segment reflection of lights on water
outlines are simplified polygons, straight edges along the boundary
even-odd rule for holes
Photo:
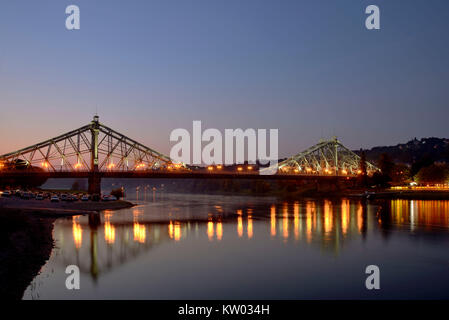
[[[221,240],[223,236],[223,230],[222,223],[220,222],[218,222],[216,226],[216,232],[217,240]]]
[[[213,221],[210,220],[207,225],[207,231],[208,237],[210,241],[213,239],[214,235],[214,226]]]
[[[306,205],[306,229],[307,241],[310,242],[312,238],[312,218],[314,207],[313,208],[314,204],[310,201],[308,201]]]
[[[294,229],[295,239],[298,240],[299,238],[300,233],[299,228],[299,202],[296,201],[294,204]]]
[[[175,241],[179,241],[181,238],[182,233],[181,230],[181,226],[179,222],[175,222],[174,227],[174,239]]]
[[[284,239],[287,239],[289,235],[288,224],[288,203],[284,203],[283,210],[283,235]]]
[[[138,223],[139,222],[134,222],[133,226],[134,240],[140,243],[144,243],[146,238],[146,228],[145,226]]]
[[[270,223],[271,227],[271,236],[276,236],[276,208],[273,204],[270,209],[270,215],[271,219]]]
[[[324,231],[326,232],[330,232],[332,229],[332,223],[333,217],[331,203],[327,200],[325,200],[324,207]]]
[[[443,227],[449,227],[449,201],[441,200],[391,200],[391,214],[392,222],[402,224],[409,223],[412,231],[416,229],[417,226],[426,227],[438,226]]]
[[[341,214],[342,230],[343,234],[346,234],[347,232],[350,221],[349,219],[350,217],[350,207],[349,200],[344,200],[342,201],[341,210]]]
[[[74,216],[72,219],[72,227],[74,243],[76,248],[79,249],[81,248],[82,244],[82,229],[80,224],[79,223],[79,216]]]
[[[168,231],[170,239],[173,239],[174,237],[174,226],[172,221],[171,220],[168,226]]]
[[[253,228],[252,217],[250,214],[248,217],[247,232],[248,237],[250,240],[253,236]]]
[[[113,244],[115,241],[115,228],[110,222],[110,218],[111,214],[106,212],[105,217],[104,231],[105,237],[105,241],[109,244]]]
[[[357,223],[358,229],[360,233],[362,232],[363,222],[363,210],[362,205],[360,202],[357,211]]]
[[[412,232],[415,228],[416,219],[415,206],[415,201],[413,200],[411,201],[410,202],[410,228]]]
[[[242,214],[242,210],[237,210],[238,217],[237,218],[237,228],[238,236],[241,237],[243,236],[243,223]]]

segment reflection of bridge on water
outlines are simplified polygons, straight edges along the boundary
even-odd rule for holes
[[[386,201],[380,206],[367,205],[366,201],[344,200],[314,200],[276,203],[270,206],[266,204],[259,208],[257,204],[241,205],[229,215],[224,212],[222,207],[216,205],[217,211],[204,220],[197,219],[157,221],[145,219],[140,207],[132,209],[133,220],[115,216],[111,211],[103,213],[103,222],[100,214],[94,214],[87,217],[74,217],[70,220],[63,220],[55,224],[68,232],[58,237],[62,241],[58,244],[62,249],[59,253],[61,257],[60,262],[66,266],[70,264],[77,264],[82,272],[90,274],[95,279],[102,274],[106,274],[117,267],[138,258],[156,246],[165,243],[182,241],[191,236],[204,238],[205,241],[221,242],[228,236],[249,240],[268,239],[310,245],[338,254],[345,242],[361,237],[366,237],[369,231],[377,228],[382,231],[389,230],[399,225],[408,226],[410,232],[436,227],[449,228],[449,201],[410,201],[398,200]],[[66,234],[71,236],[68,240]]]
[[[139,207],[133,209],[133,221],[115,217],[113,212],[107,211],[103,214],[92,214],[88,217],[84,216],[73,217],[71,221],[66,219],[56,223],[59,241],[57,245],[60,249],[58,253],[60,257],[59,262],[65,266],[72,264],[78,265],[83,273],[89,274],[95,279],[121,265],[136,259],[156,246],[172,241],[179,242],[191,236],[203,237],[205,241],[214,241],[219,242],[226,238],[227,234],[241,239],[254,240],[264,237],[273,240],[304,242],[308,245],[319,245],[336,253],[346,240],[356,236],[364,236],[369,228],[369,222],[367,218],[367,206],[362,203],[345,200],[339,202],[325,201],[287,202],[264,207],[263,213],[257,206],[245,206],[235,210],[231,216],[224,214],[210,214],[207,219],[157,221],[145,220]],[[375,222],[375,214],[371,215]]]

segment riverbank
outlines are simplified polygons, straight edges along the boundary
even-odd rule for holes
[[[50,202],[48,199],[44,200],[39,200],[31,199],[27,200],[14,197],[9,198],[0,198],[0,210],[5,209],[16,209],[29,212],[35,212],[42,216],[43,214],[51,216],[78,215],[107,210],[118,210],[133,207],[133,203],[127,201],[121,200],[106,202],[97,202],[93,201],[81,202]]]
[[[411,191],[406,190],[402,191],[390,190],[385,190],[381,191],[367,194],[353,194],[348,196],[353,197],[367,197],[369,194],[369,199],[375,199],[392,200],[396,199],[401,200],[449,200],[449,191],[440,191],[410,190]]]
[[[17,198],[0,198],[0,262],[0,298],[19,300],[30,283],[39,272],[50,256],[54,246],[54,242],[52,234],[54,221],[59,217],[81,215],[106,210],[115,210],[127,208],[134,206],[131,202],[125,201],[101,202],[83,202],[69,203],[65,202],[55,203],[43,200],[25,200]]]
[[[14,209],[6,209],[4,208],[0,210],[0,261],[3,261],[0,265],[0,297],[8,299],[13,299],[17,300],[21,299],[26,288],[49,258],[54,245],[52,236],[53,226],[56,217],[35,215],[22,210]]]

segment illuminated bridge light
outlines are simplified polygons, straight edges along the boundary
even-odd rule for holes
[[[207,171],[213,171],[214,167],[213,169],[213,166],[209,166],[207,169],[209,170]]]

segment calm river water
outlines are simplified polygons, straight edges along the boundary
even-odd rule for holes
[[[134,201],[140,205],[133,208],[117,211],[104,212],[96,216],[83,216],[57,219],[54,228],[55,247],[50,259],[25,292],[24,299],[317,299],[332,299],[449,298],[449,201],[415,201],[395,200],[376,203],[356,200],[322,200],[280,201],[273,198],[263,198],[154,193],[150,191]],[[78,265],[81,271],[80,290],[67,290],[65,286],[66,275],[65,270],[68,265]],[[365,267],[374,264],[380,268],[380,290],[367,290],[365,286]]]

